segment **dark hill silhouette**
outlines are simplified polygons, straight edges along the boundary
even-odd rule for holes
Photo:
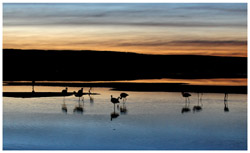
[[[150,55],[131,53],[104,51],[73,51],[29,50],[3,49],[3,80],[6,81],[31,80],[70,81],[111,80],[123,80],[146,79],[169,78],[247,78],[247,57],[225,57],[207,56],[185,55]]]

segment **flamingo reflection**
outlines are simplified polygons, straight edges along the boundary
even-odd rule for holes
[[[84,110],[83,105],[84,107],[84,100],[83,98],[82,103],[81,105],[80,100],[78,101],[78,105],[76,105],[73,111],[75,113],[81,113],[82,114]]]
[[[193,107],[193,112],[198,112],[202,110],[202,105],[203,107],[202,100],[203,93],[198,93],[198,104]]]
[[[229,112],[228,103],[227,99],[225,102],[224,100],[224,112]]]
[[[90,103],[93,104],[94,102],[94,98],[91,96],[92,92],[91,94],[92,87],[90,87],[88,91],[88,95],[90,100]]]
[[[127,114],[127,109],[125,104],[124,101],[122,106],[120,106],[120,113],[123,114]]]
[[[62,110],[62,112],[67,113],[67,107],[65,103],[65,96],[63,99]]]
[[[228,93],[225,93],[224,97],[224,101],[228,101]]]
[[[65,103],[65,96],[67,96],[68,91],[67,93],[68,89],[66,86],[66,88],[62,90],[62,93],[64,97],[63,98],[63,102],[61,110],[62,108],[62,112],[67,113],[67,107]]]

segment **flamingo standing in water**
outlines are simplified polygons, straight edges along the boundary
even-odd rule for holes
[[[111,101],[114,105],[114,112],[112,113],[111,114],[111,122],[113,118],[116,118],[120,115],[115,112],[115,105],[117,103],[119,103],[119,101],[120,97],[116,98],[113,98],[112,94],[111,97]]]
[[[120,95],[120,99],[123,99],[124,102],[124,98],[126,101],[126,97],[129,96],[127,93],[121,93]]]
[[[79,97],[79,101],[80,101],[80,97],[84,96],[83,95],[83,88],[82,88],[76,93],[75,91],[73,92],[76,97]]]
[[[114,105],[114,109],[115,108],[115,104],[118,103],[120,103],[119,100],[120,97],[116,98],[113,98],[112,94],[111,97],[111,101]]]
[[[62,90],[62,94],[64,95],[68,94],[67,93],[68,88],[66,86],[66,88]]]
[[[192,95],[190,93],[186,92],[182,92],[182,96],[186,98],[186,102],[188,99],[188,102],[190,102],[189,97]]]

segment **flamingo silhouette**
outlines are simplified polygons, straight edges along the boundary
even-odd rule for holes
[[[121,93],[120,95],[120,99],[123,99],[123,101],[127,99],[125,98],[130,95],[126,94],[128,93]]]
[[[112,94],[111,97],[111,102],[114,104],[119,103],[119,98],[121,97],[115,98],[113,98]]]
[[[82,88],[76,93],[75,91],[73,92],[75,96],[75,97],[79,97],[79,101],[80,101],[80,97],[84,96],[83,95],[83,88]]]
[[[116,98],[113,98],[112,94],[111,97],[111,101],[114,105],[114,112],[112,113],[111,114],[111,122],[113,118],[117,118],[119,115],[119,114],[115,112],[115,108],[115,104],[119,103],[119,101],[120,97]]]
[[[112,94],[111,97],[111,101],[114,105],[114,109],[115,108],[115,104],[118,103],[120,103],[119,100],[120,97],[116,98],[113,98]]]
[[[68,88],[66,86],[66,88],[62,90],[62,94],[64,95],[68,94],[67,93]]]
[[[189,103],[190,101],[189,96],[190,98],[191,94],[187,92],[182,92],[182,96],[186,98],[186,102],[188,100]]]

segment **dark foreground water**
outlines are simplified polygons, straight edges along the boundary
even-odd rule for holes
[[[65,97],[33,98],[3,98],[3,149],[6,150],[247,150],[247,95],[241,94],[229,94],[229,98],[225,109],[224,98],[224,94],[216,94],[204,93],[202,99],[198,105],[198,97],[197,93],[191,93],[190,101],[189,105],[185,103],[185,99],[180,93],[158,92],[127,92],[129,95],[124,105],[121,102],[119,110],[116,106],[114,114],[114,106],[110,101],[110,94],[117,98],[122,91],[112,91],[106,88],[95,88],[93,92],[97,92],[101,94],[92,96],[84,95],[84,100],[80,99],[80,104],[84,111],[74,111],[75,107],[80,105],[76,96]],[[52,90],[60,91],[62,87],[38,87],[38,91]],[[27,87],[6,87],[5,91],[18,90],[29,88]],[[193,107],[199,105],[203,109],[199,111],[193,111]],[[67,108],[67,113],[61,109],[64,103]],[[190,108],[190,112],[182,112],[183,108]],[[78,90],[78,88],[70,88],[70,90]],[[121,108],[126,108],[127,112],[123,109],[121,112]]]

